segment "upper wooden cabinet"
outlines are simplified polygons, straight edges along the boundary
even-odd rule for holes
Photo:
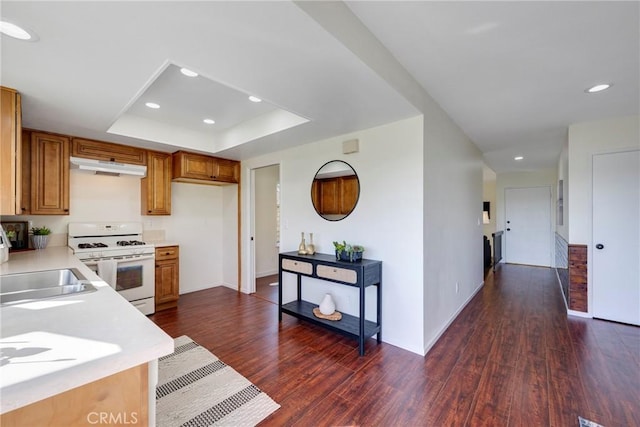
[[[146,177],[141,179],[141,215],[171,215],[171,184],[172,158],[171,154],[151,151],[147,151],[147,173]]]
[[[13,89],[0,87],[1,92],[0,115],[1,122],[0,129],[0,215],[15,215],[21,213],[21,198],[22,192],[21,163],[21,137],[22,133],[21,126],[21,101],[20,94]]]
[[[39,132],[31,132],[31,214],[38,215],[69,215],[69,169],[70,141],[68,137]]]
[[[72,156],[100,160],[139,165],[147,165],[147,152],[145,149],[123,145],[99,141],[90,140],[79,138],[73,138],[72,143]]]
[[[239,183],[240,163],[236,161],[181,151],[173,153],[173,180],[178,181],[204,184]]]

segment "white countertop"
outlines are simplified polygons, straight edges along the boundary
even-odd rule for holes
[[[0,413],[4,413],[150,361],[173,352],[173,339],[158,327],[75,257],[67,247],[51,247],[47,249],[10,254],[9,261],[0,265],[0,275],[71,267],[76,268],[90,280],[97,291],[69,296],[0,307]]]

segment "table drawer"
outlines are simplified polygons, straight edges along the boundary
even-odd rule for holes
[[[340,268],[324,265],[317,265],[316,273],[318,277],[339,281],[352,284],[357,284],[357,272],[353,270]]]
[[[288,259],[282,259],[282,269],[294,272],[308,275],[312,275],[313,268],[311,263],[300,261]]]

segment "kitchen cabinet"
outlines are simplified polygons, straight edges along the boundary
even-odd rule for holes
[[[31,135],[31,198],[30,215],[69,215],[69,173],[70,139],[64,136],[33,131]]]
[[[240,163],[236,161],[181,151],[173,153],[173,181],[198,183],[203,184],[210,184],[239,183]]]
[[[176,307],[179,299],[179,246],[158,246],[155,250],[155,312],[166,309]]]
[[[147,151],[147,176],[141,179],[141,215],[171,215],[171,188],[172,158],[172,154],[152,151]]]
[[[322,179],[315,179],[312,185],[312,198],[314,206],[317,208],[319,214],[326,215],[340,215],[349,214],[353,209],[357,201],[359,192],[359,185],[357,176],[342,177]]]
[[[278,287],[279,314],[279,321],[282,321],[282,313],[288,314],[341,334],[358,340],[359,348],[359,353],[362,357],[365,352],[365,340],[377,334],[377,342],[381,343],[381,335],[382,293],[381,289],[382,273],[382,261],[365,259],[355,262],[337,261],[334,255],[317,253],[313,255],[300,255],[295,252],[288,252],[279,254],[279,283],[283,284],[283,273],[295,274],[297,278],[297,299],[287,303],[283,303],[283,292],[282,285]],[[357,316],[342,313],[342,320],[335,321],[318,318],[313,313],[313,309],[319,305],[302,299],[302,276],[331,282],[357,288],[359,305]],[[365,320],[365,291],[368,286],[376,286],[377,294],[376,321]]]
[[[1,97],[0,112],[1,117],[0,136],[0,215],[14,215],[21,214],[22,180],[21,176],[22,166],[22,146],[21,139],[22,135],[21,122],[21,96],[16,90],[0,86]]]
[[[72,156],[100,160],[139,165],[147,165],[147,152],[145,149],[118,144],[99,141],[90,140],[79,138],[72,138]]]

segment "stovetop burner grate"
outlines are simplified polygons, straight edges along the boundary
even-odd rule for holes
[[[123,240],[121,241],[117,241],[117,245],[120,246],[134,246],[145,245],[146,243],[142,241],[135,240],[131,240],[127,241]]]
[[[95,242],[97,243],[82,243],[78,244],[78,248],[82,249],[95,248],[104,248],[109,246],[105,244],[100,242]]]

